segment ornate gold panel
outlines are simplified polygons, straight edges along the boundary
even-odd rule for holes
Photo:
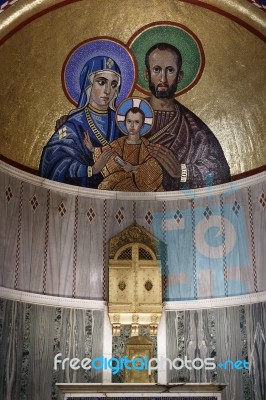
[[[109,246],[109,259],[114,259],[115,257],[119,259],[119,257],[123,251],[122,248],[127,245],[131,243],[140,243],[145,244],[156,256],[155,260],[161,259],[158,251],[160,242],[155,237],[142,227],[137,224],[132,224],[124,230],[110,239]]]
[[[131,332],[132,336],[138,336],[139,324],[152,325],[150,329],[151,334],[156,335],[162,309],[162,286],[161,263],[157,258],[155,253],[156,249],[156,239],[142,227],[136,225],[132,225],[110,240],[109,247],[110,258],[109,259],[109,302],[108,306],[110,319],[113,326],[113,334],[120,335],[118,324],[131,324]]]
[[[150,360],[153,356],[153,346],[152,341],[145,337],[141,336],[131,338],[126,341],[126,355],[128,359],[132,360],[135,358],[141,358],[143,361],[145,356]],[[153,371],[149,376],[148,370],[138,370],[132,368],[131,370],[125,369],[124,383],[154,383],[154,375]]]

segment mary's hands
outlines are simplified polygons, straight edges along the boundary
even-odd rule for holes
[[[176,159],[174,155],[171,150],[159,144],[152,143],[148,146],[148,150],[151,156],[156,159],[169,174],[171,176],[176,178],[180,178],[181,176],[181,165]]]
[[[115,152],[113,148],[107,146],[103,149],[102,153],[98,159],[97,159],[92,168],[93,174],[96,174],[100,172],[105,166],[111,156],[113,156]]]
[[[93,146],[89,136],[88,131],[84,131],[84,138],[83,142],[86,147],[93,153],[95,150],[94,146]]]

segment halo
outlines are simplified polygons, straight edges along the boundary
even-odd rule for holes
[[[153,111],[150,105],[145,99],[136,97],[133,97],[123,100],[117,109],[116,114],[116,122],[118,126],[118,127],[123,133],[127,135],[129,133],[128,132],[125,125],[125,116],[128,110],[133,107],[137,107],[139,108],[144,112],[145,116],[144,124],[141,129],[140,131],[140,135],[144,135],[148,133],[152,128],[154,119],[154,116]]]
[[[202,75],[205,64],[205,58],[202,45],[198,37],[186,27],[180,24],[172,22],[155,22],[147,25],[140,29],[128,40],[128,45],[135,55],[137,61],[139,74],[137,85],[137,89],[141,92],[147,95],[150,95],[149,84],[144,78],[144,72],[146,68],[145,63],[145,55],[150,48],[157,43],[167,43],[177,47],[180,51],[183,59],[182,68],[184,75],[183,79],[178,85],[176,95],[180,95],[186,92],[196,85]]]
[[[127,97],[133,92],[133,88],[136,82],[137,77],[136,70],[137,65],[132,51],[125,45],[116,39],[103,37],[99,37],[97,38],[89,39],[75,46],[68,55],[63,65],[61,75],[63,89],[66,96],[70,102],[76,106],[78,103],[80,92],[79,78],[82,70],[87,61],[96,56],[107,56],[114,60],[119,66],[121,73],[121,85],[119,94],[117,98],[117,104]]]

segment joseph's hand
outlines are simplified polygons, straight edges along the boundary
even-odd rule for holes
[[[148,150],[152,157],[156,159],[169,174],[171,176],[176,178],[180,178],[181,176],[181,165],[179,164],[171,150],[162,145],[158,144],[151,143],[148,147]]]

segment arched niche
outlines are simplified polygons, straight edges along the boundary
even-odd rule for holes
[[[113,335],[120,335],[120,329],[121,325],[131,325],[131,336],[138,336],[139,332],[139,325],[149,325],[150,331],[150,335],[157,335],[157,327],[161,316],[162,308],[162,269],[160,253],[160,241],[139,225],[133,224],[109,240],[109,297],[108,308],[110,320],[113,328]]]

